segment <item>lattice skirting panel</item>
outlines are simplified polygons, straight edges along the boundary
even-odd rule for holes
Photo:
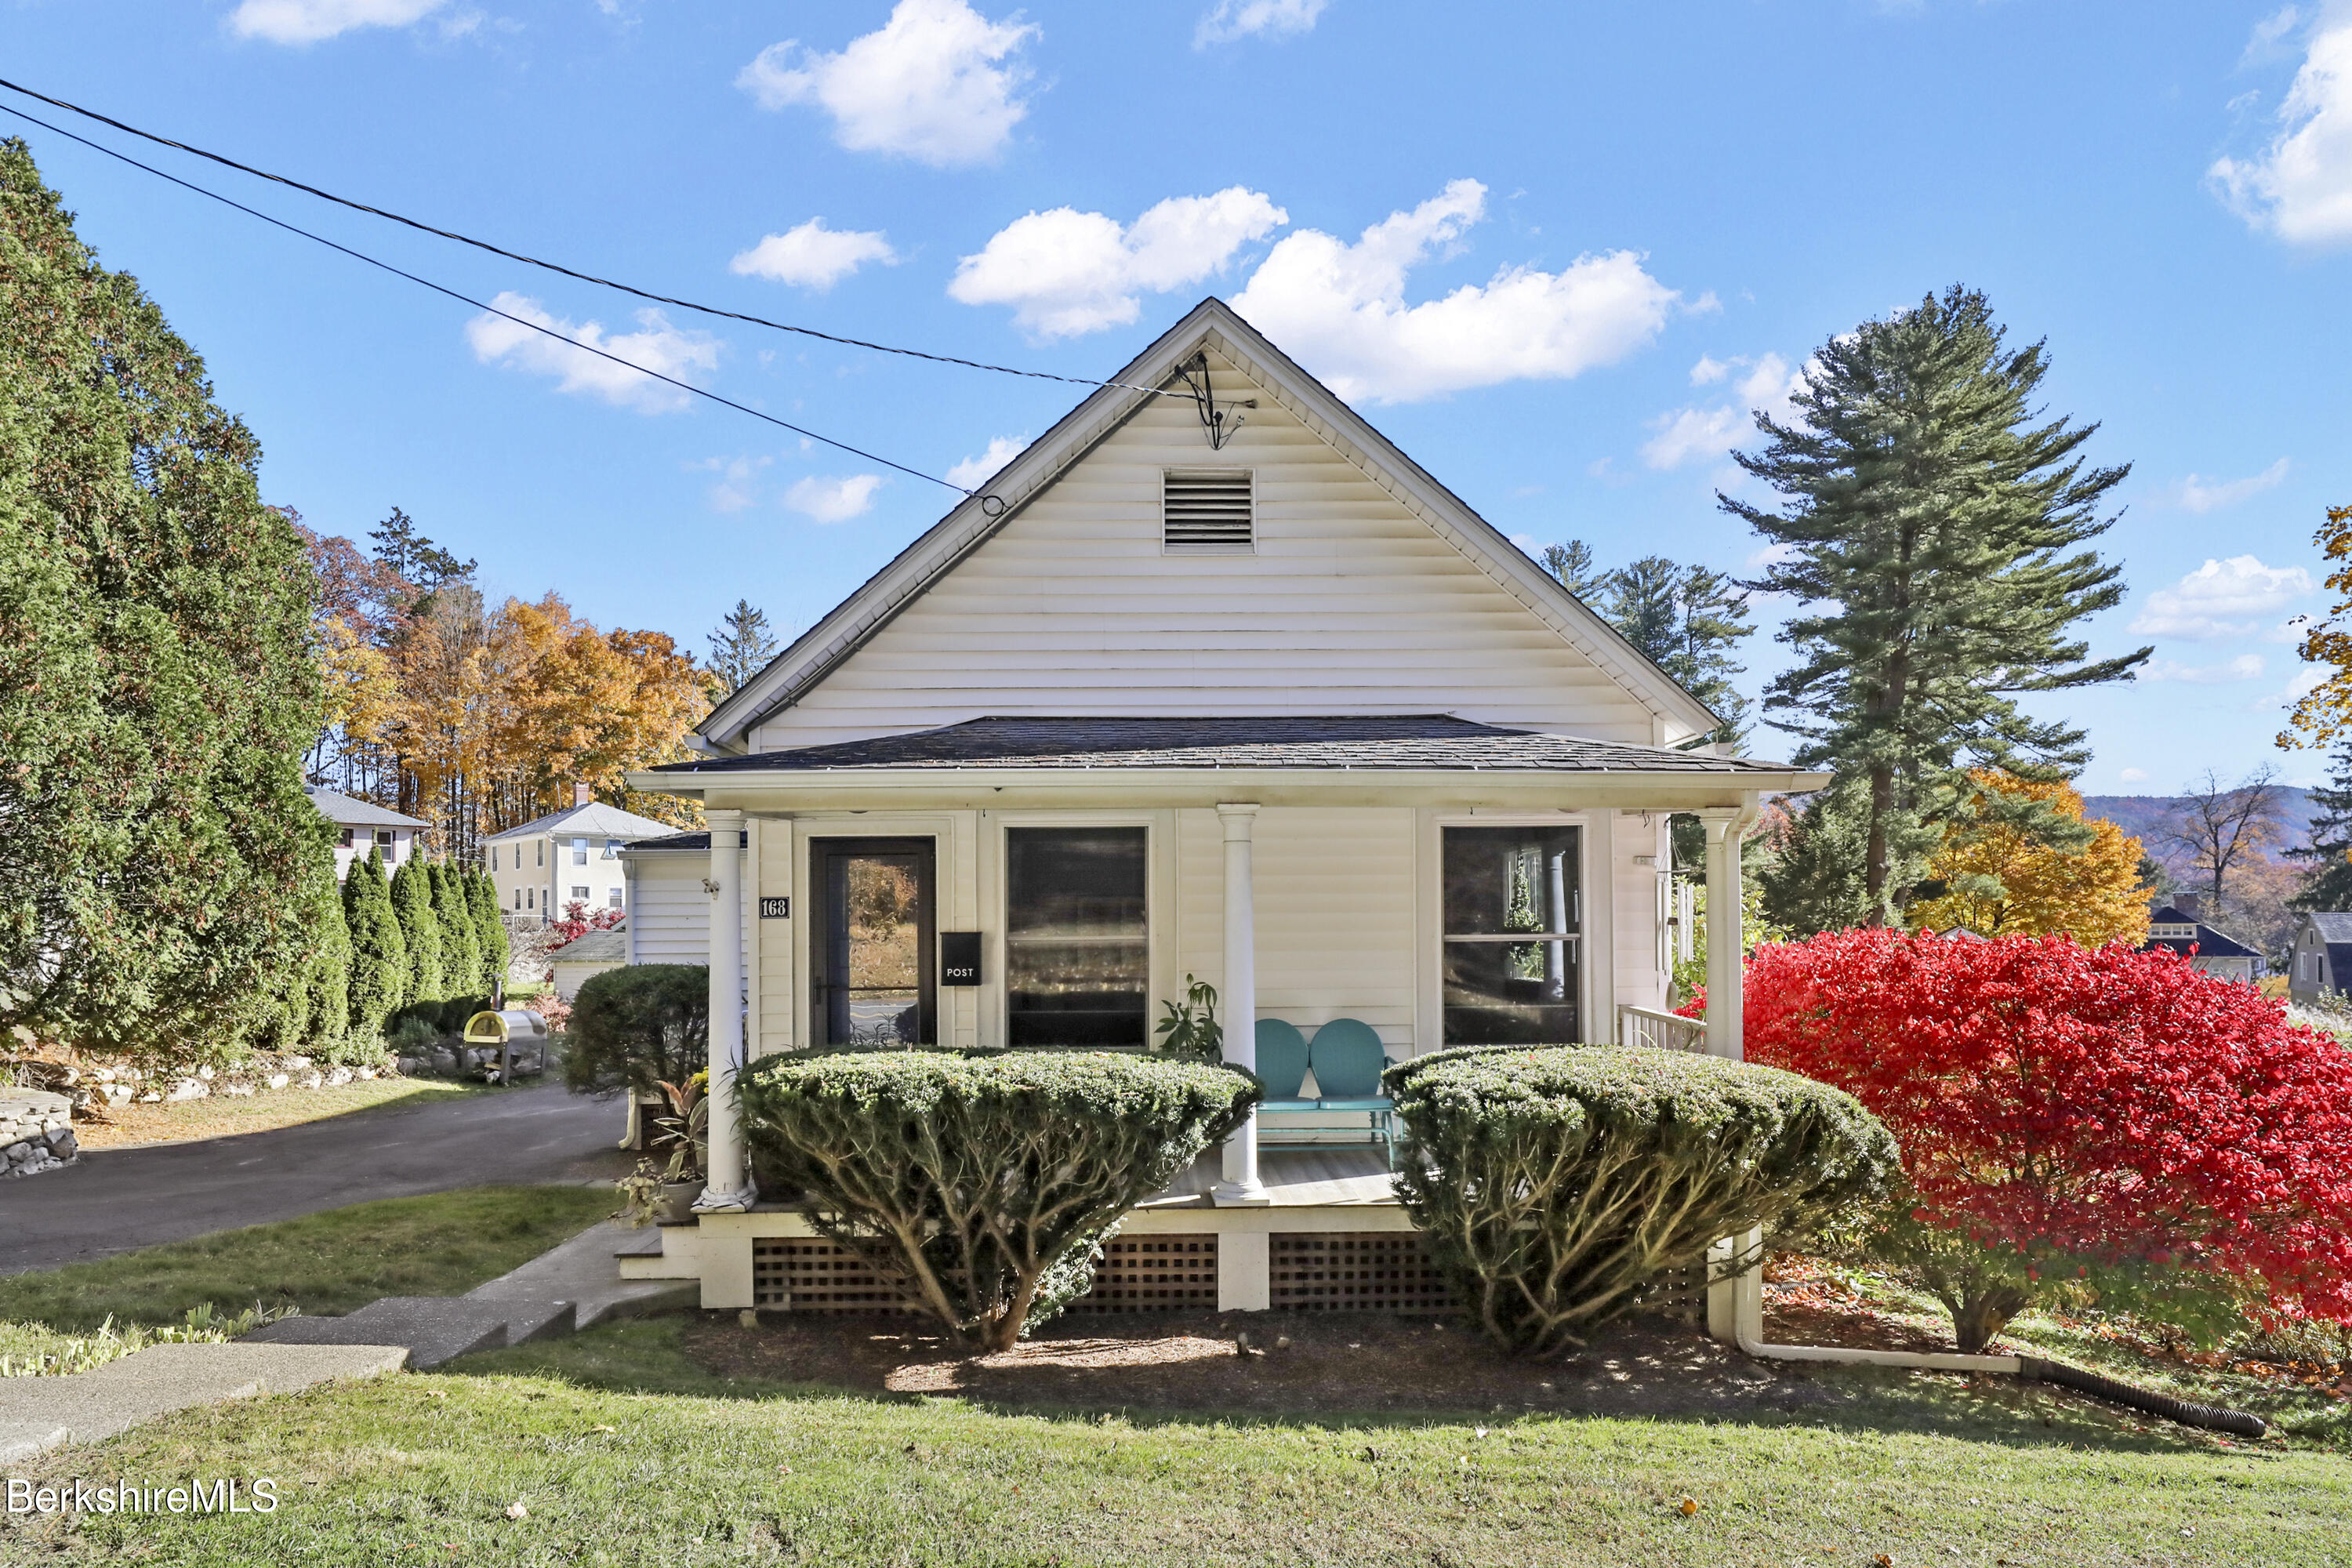
[[[1066,1309],[1072,1313],[1114,1313],[1187,1310],[1217,1310],[1219,1301],[1218,1238],[1214,1234],[1171,1234],[1115,1238],[1104,1245],[1105,1258],[1097,1264],[1091,1290]]]
[[[1452,1312],[1460,1308],[1451,1286],[1427,1259],[1419,1233],[1409,1231],[1272,1234],[1270,1306],[1276,1310],[1377,1310],[1410,1312]]]
[[[820,1312],[908,1311],[913,1309],[854,1251],[823,1237],[772,1237],[753,1240],[754,1305],[762,1309]]]

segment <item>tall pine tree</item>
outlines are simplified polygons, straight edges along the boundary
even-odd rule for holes
[[[2309,792],[2315,811],[2307,847],[2287,849],[2286,857],[2307,862],[2310,867],[2295,893],[2287,901],[2291,910],[2322,911],[2352,911],[2352,738],[2340,742],[2333,757],[2328,783]]]
[[[707,637],[710,657],[707,668],[729,694],[739,689],[763,669],[780,649],[763,612],[740,597],[737,605],[724,616],[718,628]]]
[[[378,851],[372,847],[364,858],[355,860],[346,875],[341,892],[344,918],[352,951],[348,992],[352,1031],[357,1037],[381,1038],[392,1016],[413,999],[409,993],[410,973],[405,937],[393,905]]]
[[[1738,641],[1751,636],[1747,595],[1729,576],[1697,564],[1684,565],[1661,556],[1649,556],[1606,574],[1600,582],[1599,608],[1622,636],[1724,721],[1706,740],[1736,745],[1744,739],[1748,701],[1731,683],[1742,668],[1730,651]]]
[[[1859,815],[1835,837],[1859,834],[1853,885],[1827,899],[1870,924],[1897,920],[1948,816],[1967,801],[1966,766],[1989,764],[2035,780],[2067,776],[2088,758],[2082,730],[2027,716],[2016,697],[2126,679],[2151,650],[2094,661],[2074,624],[2122,600],[2119,569],[2082,547],[2113,524],[2098,509],[2129,468],[2086,468],[2077,451],[2097,428],[2042,418],[2033,400],[2048,368],[2042,343],[2011,352],[1982,294],[1956,285],[1942,297],[1832,339],[1818,351],[1790,426],[1759,414],[1766,451],[1734,458],[1786,498],[1777,511],[1718,494],[1722,508],[1748,521],[1780,554],[1752,587],[1801,601],[1780,635],[1798,660],[1767,689],[1767,722],[1802,738],[1797,761],[1834,769],[1841,786],[1810,807],[1798,834],[1831,827],[1821,815],[1836,809]],[[1815,873],[1835,868],[1810,856]]]
[[[428,866],[414,857],[396,870],[390,881],[391,901],[405,942],[407,965],[406,984],[409,1005],[441,1001],[447,995],[439,921],[431,900]]]
[[[258,500],[256,437],[214,401],[201,356],[174,333],[132,278],[100,268],[19,140],[0,140],[0,1037],[11,1030],[173,1063],[211,1058],[255,1027],[297,980],[310,946],[299,886],[329,848],[326,826],[303,795],[302,759],[327,710],[309,643],[315,582],[291,522]]]

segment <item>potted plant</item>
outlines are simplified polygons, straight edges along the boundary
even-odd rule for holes
[[[707,1163],[709,1101],[706,1091],[708,1073],[698,1073],[682,1083],[658,1083],[670,1113],[656,1119],[650,1143],[656,1156],[667,1149],[666,1166],[656,1158],[640,1160],[632,1173],[615,1184],[625,1204],[621,1215],[635,1226],[655,1223],[679,1224],[690,1219],[693,1203],[704,1186]]]
[[[1187,993],[1183,1002],[1163,1001],[1165,1015],[1154,1030],[1160,1037],[1158,1050],[1171,1057],[1214,1064],[1223,1058],[1223,1027],[1216,1016],[1217,993],[1213,985],[1187,973]]]

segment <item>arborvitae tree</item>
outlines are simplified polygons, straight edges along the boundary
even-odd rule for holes
[[[475,916],[478,945],[482,960],[484,991],[494,993],[508,969],[512,955],[494,879],[486,869],[469,867],[471,906]]]
[[[452,998],[476,994],[480,988],[480,957],[475,931],[475,919],[463,889],[460,869],[454,865],[436,864],[428,868],[428,885],[443,945],[444,994]]]
[[[1618,631],[1685,689],[1724,720],[1707,741],[1736,745],[1743,739],[1748,700],[1738,692],[1730,679],[1743,669],[1729,653],[1735,643],[1750,636],[1747,594],[1727,575],[1696,564],[1685,565],[1651,555],[1610,574],[1601,581],[1600,608]]]
[[[723,616],[719,627],[707,637],[710,656],[707,668],[728,693],[733,692],[760,672],[774,657],[780,646],[763,612],[740,597],[737,605]]]
[[[2352,910],[2352,740],[2346,740],[2335,752],[2328,783],[2309,792],[2315,811],[2308,846],[2286,850],[2287,857],[2308,862],[2310,868],[2303,883],[2287,903],[2292,910],[2325,911]]]
[[[0,1038],[17,1028],[83,1048],[180,1062],[210,1057],[244,1037],[286,988],[310,946],[301,901],[290,895],[328,830],[302,791],[301,760],[327,710],[309,644],[315,583],[291,522],[258,500],[255,436],[214,402],[202,361],[129,277],[100,268],[19,139],[0,141]]]
[[[309,1015],[306,1044],[330,1056],[339,1054],[350,1037],[350,986],[353,950],[339,891],[333,887],[331,866],[323,890],[316,901],[316,942],[308,969]]]
[[[342,889],[342,906],[352,952],[348,989],[352,1033],[364,1037],[382,1037],[393,1015],[414,999],[409,994],[410,972],[405,936],[393,906],[378,851],[372,847],[363,858],[356,859],[347,873]]]
[[[2076,452],[2097,427],[2040,419],[2033,399],[2048,367],[2041,342],[2011,352],[1983,295],[1955,285],[1941,298],[1832,339],[1817,352],[1790,426],[1759,413],[1767,450],[1733,458],[1787,498],[1776,512],[1718,493],[1718,502],[1784,552],[1750,588],[1792,595],[1801,605],[1780,634],[1798,659],[1767,691],[1768,723],[1803,738],[1797,761],[1836,770],[1860,818],[1859,907],[1871,924],[1895,921],[1954,807],[1967,798],[1966,766],[1989,764],[2033,780],[2065,776],[2088,758],[2081,729],[2028,717],[2015,697],[2125,679],[2152,650],[2095,661],[2071,632],[2078,620],[2121,602],[2119,569],[2080,547],[2113,524],[2097,509],[2129,468],[2086,468]]]
[[[443,1001],[447,994],[440,923],[430,898],[428,867],[414,858],[398,868],[390,883],[391,901],[406,942],[408,1004]]]

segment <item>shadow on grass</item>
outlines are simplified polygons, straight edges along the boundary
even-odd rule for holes
[[[991,1415],[1145,1428],[1194,1426],[1311,1428],[1335,1432],[1586,1420],[1798,1428],[1855,1435],[1930,1435],[2024,1450],[2078,1447],[2118,1454],[2256,1448],[2116,1410],[2043,1385],[1864,1367],[1791,1367],[1750,1362],[1676,1324],[1638,1321],[1614,1326],[1583,1353],[1557,1363],[1513,1360],[1454,1325],[1378,1313],[1301,1314],[1296,1322],[1270,1323],[1263,1313],[1123,1318],[1113,1333],[1102,1319],[1058,1321],[1005,1356],[963,1357],[913,1317],[847,1317],[740,1328],[733,1315],[698,1312],[606,1324],[585,1334],[467,1357],[441,1369],[451,1375],[550,1378],[604,1392],[749,1401],[858,1400],[901,1406],[944,1401]],[[1291,1344],[1244,1356],[1233,1342],[1237,1331],[1265,1344],[1284,1334]]]

